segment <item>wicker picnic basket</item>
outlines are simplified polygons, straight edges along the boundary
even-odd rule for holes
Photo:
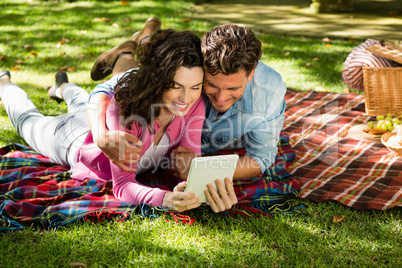
[[[383,67],[379,68],[375,67],[364,67],[363,70],[364,90],[365,98],[365,107],[367,115],[386,115],[391,112],[394,115],[399,115],[402,111],[402,67]]]
[[[402,67],[363,67],[363,76],[365,99],[365,103],[366,113],[369,115],[384,115],[391,113],[394,115],[401,115],[402,111]],[[384,57],[402,64],[402,48],[390,42],[384,42],[385,46],[374,45],[365,49],[377,55]]]

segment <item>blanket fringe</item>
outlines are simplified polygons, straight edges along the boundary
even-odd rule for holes
[[[171,222],[170,220],[166,219],[167,214],[168,215],[172,216],[175,223],[177,224],[179,223],[191,225],[195,222],[194,218],[187,215],[185,215],[175,212],[169,211],[165,211],[163,215],[164,218],[166,222]]]
[[[231,209],[221,213],[231,216],[238,215],[249,217],[258,216],[266,216],[271,217],[276,214],[292,214],[302,208],[306,206],[302,203],[295,204],[295,202],[298,202],[297,199],[290,199],[280,204],[274,204],[269,206],[265,206],[248,204],[238,204]]]
[[[238,214],[243,216],[252,217],[254,213],[254,215],[268,216],[270,217],[272,216],[266,213],[261,209],[253,207],[252,205],[246,204],[241,204],[236,206],[230,210],[228,210],[228,215],[234,215]]]
[[[101,222],[105,220],[113,220],[117,222],[122,222],[136,216],[141,216],[145,218],[155,218],[161,216],[157,214],[157,208],[143,203],[138,205],[133,208],[126,209],[119,211],[104,211],[92,212],[85,215],[84,219],[88,221],[97,222]]]
[[[112,219],[116,221],[117,222],[121,222],[125,220],[126,220],[130,213],[128,212],[119,211],[105,212],[102,211],[98,212],[93,212],[86,215],[85,215],[84,219],[87,221],[90,221],[94,223],[98,222],[102,222],[106,219],[110,220]]]

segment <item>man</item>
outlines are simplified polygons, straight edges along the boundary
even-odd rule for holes
[[[284,98],[286,87],[279,74],[271,68],[259,61],[262,53],[261,44],[250,30],[234,25],[221,25],[204,34],[202,38],[202,50],[204,58],[204,66],[205,72],[203,90],[206,101],[206,119],[203,127],[202,140],[203,144],[202,153],[207,154],[223,149],[246,148],[246,155],[241,157],[238,163],[234,178],[242,178],[253,177],[265,172],[274,162],[277,151],[277,146],[284,119],[285,103]],[[184,148],[178,148],[173,155],[176,173],[182,178],[186,178],[192,153]],[[176,160],[181,157],[182,161]]]
[[[202,132],[202,154],[209,154],[222,149],[246,148],[246,155],[240,157],[235,173],[234,178],[240,178],[253,177],[265,172],[274,162],[277,151],[277,146],[284,119],[286,87],[279,74],[271,68],[259,61],[262,53],[261,43],[254,35],[251,30],[234,25],[221,25],[204,34],[202,41],[202,48],[205,72],[203,90],[206,101],[206,118]],[[93,138],[99,141],[98,145],[113,162],[124,170],[132,170],[129,166],[135,164],[141,154],[141,145],[133,146],[139,139],[135,137],[130,137],[117,133],[110,133],[104,128],[100,130],[93,127],[100,124],[90,123],[93,134],[98,132],[99,138]],[[121,54],[121,60],[127,60],[126,45],[121,45],[101,55],[96,62],[90,76],[101,79],[105,77],[102,68],[118,61]],[[192,151],[183,147],[178,147],[172,154],[172,167],[174,174],[181,178],[186,180],[192,158],[199,156]],[[99,91],[92,94],[91,103],[98,103],[97,108],[89,112],[90,122],[100,122],[104,126],[103,111],[113,93]],[[216,212],[228,209],[236,202],[231,195],[228,202],[227,195],[233,193],[233,185],[228,183],[225,190],[220,180],[216,182],[220,193],[212,193],[218,204]],[[148,20],[143,31],[135,37],[141,41],[144,37],[144,32],[151,33],[161,27],[154,20],[151,28],[146,26],[153,20]]]

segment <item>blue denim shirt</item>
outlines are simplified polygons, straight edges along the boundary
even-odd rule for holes
[[[202,153],[205,154],[211,153],[221,149],[232,149],[245,147],[247,155],[255,159],[263,173],[274,163],[278,148],[277,148],[280,132],[283,126],[286,104],[284,98],[286,91],[286,86],[281,77],[275,70],[261,62],[259,62],[254,75],[251,81],[247,83],[244,95],[238,101],[233,104],[231,108],[218,118],[218,112],[212,108],[211,104],[206,96],[206,117],[204,123],[202,135]]]

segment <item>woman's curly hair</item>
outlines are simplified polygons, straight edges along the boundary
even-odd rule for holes
[[[136,60],[139,64],[139,68],[127,73],[120,79],[115,87],[115,95],[116,103],[121,106],[121,111],[125,121],[125,127],[130,130],[133,121],[139,121],[133,118],[139,118],[149,124],[153,117],[157,118],[160,114],[160,106],[152,104],[162,104],[163,93],[174,87],[174,77],[177,70],[181,67],[191,68],[203,66],[203,57],[201,51],[201,47],[200,38],[195,34],[189,31],[178,31],[171,29],[165,30],[158,30],[151,35],[149,42],[139,46],[136,52]]]

